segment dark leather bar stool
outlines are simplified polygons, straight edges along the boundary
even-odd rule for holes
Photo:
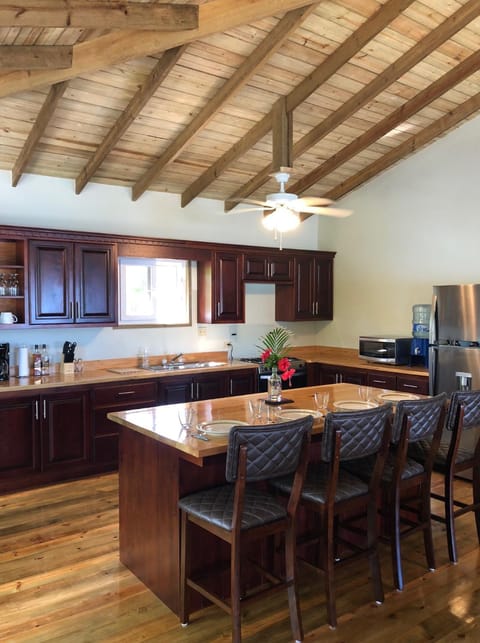
[[[383,603],[384,597],[377,547],[377,531],[376,508],[380,481],[391,435],[392,413],[391,405],[385,405],[371,410],[331,413],[326,416],[321,448],[320,461],[309,464],[300,503],[318,519],[313,532],[302,544],[316,544],[317,558],[316,563],[324,572],[326,589],[328,622],[332,628],[337,626],[334,574],[334,568],[362,557],[368,557],[373,584],[375,601]],[[365,544],[343,539],[340,534],[344,515],[358,516],[362,511],[367,523],[367,538]],[[353,475],[340,466],[341,462],[373,455],[375,462],[373,474],[368,483]],[[282,493],[291,494],[292,486],[291,476],[272,481],[272,486]]]
[[[472,511],[475,515],[477,535],[480,544],[480,391],[454,392],[451,396],[445,431],[434,461],[433,470],[444,475],[444,493],[431,492],[431,497],[443,502],[445,507],[444,516],[433,512],[431,518],[446,525],[447,542],[450,561],[456,563],[458,559],[455,531],[455,519]],[[454,499],[454,484],[455,476],[472,468],[472,501],[468,503]],[[424,462],[429,446],[428,442],[421,442],[410,446],[409,455],[419,461]],[[471,445],[466,444],[471,436]]]
[[[313,418],[308,416],[299,420],[273,425],[235,427],[230,431],[225,474],[227,484],[197,492],[182,498],[179,502],[181,513],[181,545],[180,618],[183,625],[189,624],[189,590],[194,590],[232,615],[232,639],[234,643],[241,642],[241,606],[253,599],[262,597],[258,592],[251,595],[242,595],[242,569],[246,561],[246,547],[251,541],[268,538],[278,534],[284,534],[285,552],[285,576],[281,577],[264,569],[255,561],[254,565],[268,583],[270,592],[287,587],[292,631],[296,642],[304,639],[296,583],[296,552],[295,519],[307,464],[309,439]],[[190,576],[190,528],[191,522],[230,544],[230,598],[226,601],[196,578]],[[287,473],[293,475],[293,482],[287,503],[282,502],[264,485],[256,484]]]
[[[384,537],[390,544],[395,588],[402,590],[404,586],[400,541],[403,537],[422,530],[428,568],[434,571],[435,565],[430,504],[431,481],[433,462],[439,446],[445,419],[446,403],[446,395],[442,394],[432,398],[399,402],[396,408],[392,434],[392,440],[381,481],[382,497],[379,509],[384,518]],[[349,471],[365,480],[370,479],[373,471],[374,461],[370,457],[345,464]],[[428,440],[428,447],[425,451],[426,459],[421,463],[407,456],[408,445],[416,442]]]

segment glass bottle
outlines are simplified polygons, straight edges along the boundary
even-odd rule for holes
[[[38,347],[38,344],[35,344],[35,346],[34,350],[32,354],[32,360],[33,372],[34,376],[40,376],[41,374],[42,369],[41,364],[41,354]]]
[[[44,375],[49,375],[50,373],[50,360],[46,344],[42,344],[41,361],[41,374]]]
[[[281,379],[278,373],[277,367],[273,366],[272,369],[272,373],[268,380],[268,393],[267,397],[268,401],[273,402],[280,402],[282,398],[282,384]]]

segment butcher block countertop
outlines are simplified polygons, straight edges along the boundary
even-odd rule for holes
[[[420,376],[428,378],[428,369],[420,367],[402,366],[389,365],[378,363],[373,363],[359,358],[357,349],[320,346],[293,346],[289,353],[310,363],[317,363],[369,370],[390,372],[393,374],[402,374]]]

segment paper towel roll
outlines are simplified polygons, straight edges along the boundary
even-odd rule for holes
[[[18,347],[18,377],[28,377],[30,373],[29,362],[28,347],[24,345]]]

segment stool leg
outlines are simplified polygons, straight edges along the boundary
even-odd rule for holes
[[[445,513],[448,549],[450,561],[456,564],[457,560],[457,555],[456,542],[454,518],[453,491],[453,472],[449,469],[445,475]]]
[[[477,534],[478,540],[480,544],[480,465],[476,464],[473,468],[473,478],[472,482],[473,488],[473,501],[476,506],[474,513],[475,513],[475,518]]]
[[[231,588],[232,629],[232,643],[241,643],[241,610],[240,606],[241,592],[240,563],[240,547],[239,538],[233,538],[231,546],[230,584]]]
[[[285,560],[286,576],[290,616],[292,632],[295,641],[299,642],[303,640],[303,630],[299,602],[297,585],[296,564],[296,538],[294,525],[290,525],[285,534]]]
[[[397,590],[402,591],[404,587],[403,572],[401,558],[400,535],[400,507],[399,490],[396,486],[388,496],[390,506],[387,509],[388,530],[391,546],[392,566],[395,586]]]
[[[382,582],[380,564],[378,553],[377,522],[377,510],[375,501],[370,501],[367,510],[367,546],[370,552],[369,559],[370,567],[374,590],[374,598],[377,603],[383,603],[384,599],[383,583]]]
[[[429,570],[433,571],[436,567],[435,560],[435,555],[433,542],[432,525],[431,515],[430,492],[429,485],[423,481],[421,491],[422,495],[420,512],[419,513],[419,519],[423,527],[424,546],[426,555],[427,563]]]
[[[326,517],[327,525],[325,530],[326,536],[325,542],[320,541],[319,546],[324,548],[325,556],[325,563],[324,567],[326,592],[327,614],[328,622],[332,628],[336,628],[337,624],[336,611],[336,603],[334,579],[334,571],[336,546],[333,541],[334,540],[333,535],[334,532],[333,517]]]
[[[189,620],[188,592],[187,583],[187,577],[189,573],[189,543],[187,542],[188,524],[188,519],[187,514],[181,510],[180,562],[180,621],[182,625],[187,625]]]

